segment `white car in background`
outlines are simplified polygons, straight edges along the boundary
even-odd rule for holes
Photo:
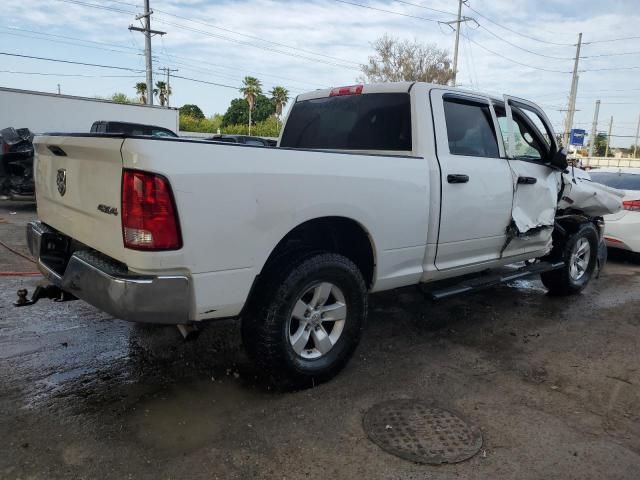
[[[604,216],[605,222],[605,240],[608,246],[640,253],[640,168],[609,167],[590,171],[589,173],[593,181],[625,191],[625,196],[623,200],[623,209],[616,213]]]

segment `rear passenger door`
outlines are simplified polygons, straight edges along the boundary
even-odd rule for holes
[[[495,112],[488,98],[481,96],[453,93],[442,90],[432,90],[431,95],[437,155],[441,172],[441,206],[440,225],[435,267],[442,270],[482,263],[500,258],[506,239],[506,233],[511,217],[513,193],[513,180],[508,161],[504,157],[504,146],[497,138]]]

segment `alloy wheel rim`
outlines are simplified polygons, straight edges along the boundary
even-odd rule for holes
[[[586,238],[580,238],[576,243],[572,252],[569,264],[569,272],[572,280],[576,281],[581,279],[586,273],[590,260],[591,248],[589,242]]]
[[[290,344],[296,354],[307,360],[317,359],[325,355],[335,346],[342,334],[347,316],[347,308],[343,292],[335,285],[329,282],[320,282],[305,290],[295,303],[287,325],[287,332]]]

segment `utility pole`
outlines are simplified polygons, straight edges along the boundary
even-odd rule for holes
[[[605,158],[608,157],[609,148],[612,129],[613,120],[613,116],[611,116],[610,119],[609,127],[608,132],[606,146],[605,154]]]
[[[573,73],[572,77],[571,90],[568,105],[568,110],[566,115],[563,142],[565,146],[567,146],[571,128],[572,128],[574,119],[576,98],[577,94],[578,74],[578,69],[582,39],[582,33],[579,33],[576,54],[574,61]]]
[[[460,30],[461,23],[469,21],[476,21],[473,19],[465,16],[464,18],[462,15],[462,8],[463,2],[466,6],[466,0],[459,0],[458,10],[457,15],[457,20],[452,21],[448,22],[439,22],[445,24],[453,28],[451,24],[457,24],[455,29],[456,33],[454,48],[453,71],[452,86],[456,86],[459,44]]]
[[[164,35],[166,32],[159,31],[151,29],[151,16],[153,12],[150,8],[150,0],[144,0],[144,6],[145,10],[143,14],[136,15],[135,19],[138,20],[144,19],[144,28],[129,26],[129,31],[135,31],[142,32],[145,37],[145,48],[146,70],[147,98],[147,105],[153,105],[153,87],[151,41],[152,34]]]
[[[592,125],[591,138],[588,155],[589,157],[593,157],[594,147],[597,137],[597,127],[598,119],[600,104],[600,100],[596,100],[594,116]]]
[[[634,145],[633,157],[635,160],[636,156],[636,153],[638,145],[639,136],[640,130],[640,116],[639,114],[637,129],[636,128],[636,133]]]
[[[61,90],[59,82],[57,85],[57,92],[59,96],[61,94]]]
[[[169,98],[171,93],[170,84],[170,76],[171,72],[177,72],[180,70],[176,69],[170,69],[169,67],[165,67],[160,69],[161,70],[165,71],[166,75],[166,83],[167,87],[166,100],[166,106],[169,107]]]

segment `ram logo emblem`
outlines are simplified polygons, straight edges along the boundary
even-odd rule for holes
[[[61,196],[64,196],[66,192],[66,169],[62,168],[58,169],[57,173],[56,182],[58,191]]]

